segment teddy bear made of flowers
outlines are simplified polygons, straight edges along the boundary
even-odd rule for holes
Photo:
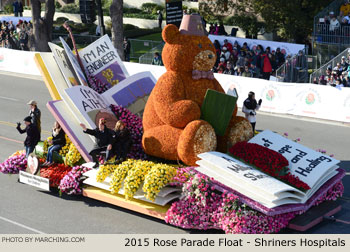
[[[167,71],[158,80],[147,102],[143,116],[143,122],[144,132],[142,142],[143,148],[147,154],[169,160],[180,160],[188,165],[194,165],[198,159],[197,155],[204,152],[217,150],[225,153],[228,148],[237,142],[249,140],[253,136],[251,125],[245,118],[236,116],[237,107],[234,113],[224,136],[217,136],[213,128],[208,122],[200,120],[201,108],[207,89],[211,89],[221,92],[225,92],[211,71],[216,61],[216,52],[213,44],[205,34],[200,15],[184,15],[179,29],[174,25],[170,24],[165,27],[162,32],[163,39],[166,43],[163,49],[162,58]]]

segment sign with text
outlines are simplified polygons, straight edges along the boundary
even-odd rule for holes
[[[266,130],[261,133],[257,135],[248,142],[251,143],[255,143],[273,150],[283,155],[289,162],[289,167],[292,174],[296,176],[301,180],[306,183],[312,188],[325,174],[329,172],[331,168],[336,166],[339,162],[339,161],[326,155],[306,147],[271,131]]]
[[[125,79],[129,76],[127,71],[110,39],[108,35],[104,35],[104,36],[94,42],[81,50],[79,52],[85,71],[88,76],[93,76],[97,79],[104,83],[107,83],[111,86],[117,85],[120,82]]]
[[[166,0],[166,24],[173,24],[177,26],[179,28],[181,23],[183,14],[182,5],[182,0]]]
[[[36,176],[26,172],[20,171],[19,175],[19,179],[21,183],[27,184],[41,189],[43,190],[50,191],[50,186],[49,188],[50,182],[49,184],[49,179],[38,176]]]

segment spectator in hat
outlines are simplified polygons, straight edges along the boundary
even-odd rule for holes
[[[246,119],[250,122],[253,130],[253,134],[255,134],[256,118],[256,111],[259,110],[260,107],[262,103],[262,101],[260,98],[259,102],[256,101],[254,92],[250,91],[248,95],[248,98],[244,101],[242,109],[242,111],[245,115]]]
[[[31,153],[34,151],[35,147],[39,141],[40,139],[39,131],[38,131],[37,127],[33,124],[32,123],[32,118],[29,116],[28,116],[24,118],[24,122],[26,126],[25,129],[21,129],[21,124],[19,121],[16,128],[20,134],[27,133],[27,136],[24,142],[24,144],[26,152],[26,157],[28,157],[30,153]]]
[[[226,61],[227,60],[228,60],[230,56],[230,54],[231,54],[225,46],[222,48],[222,51],[220,57],[224,57]]]
[[[331,33],[335,33],[340,28],[340,24],[339,22],[334,15],[331,18],[330,23],[329,30]]]
[[[96,143],[93,148],[90,152],[89,154],[90,154],[93,160],[94,164],[93,168],[98,168],[99,164],[97,157],[99,155],[104,151],[110,151],[112,148],[112,133],[110,129],[106,127],[106,121],[104,118],[100,118],[98,127],[92,130],[93,129],[87,129],[87,127],[82,123],[79,125],[83,128],[83,132],[90,135],[94,136],[96,140]],[[106,160],[108,160],[110,156],[106,156]],[[105,153],[108,154],[109,152]]]
[[[30,107],[29,116],[31,117],[32,123],[32,124],[36,126],[39,132],[39,142],[41,138],[41,112],[39,108],[38,110],[37,103],[35,100],[31,100],[27,103]]]

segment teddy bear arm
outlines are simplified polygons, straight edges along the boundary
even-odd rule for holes
[[[162,104],[156,101],[155,103],[159,103],[156,105],[157,109],[157,114],[163,122],[173,127],[179,128],[183,128],[189,123],[200,118],[201,113],[198,104],[190,100],[180,100],[175,102]]]

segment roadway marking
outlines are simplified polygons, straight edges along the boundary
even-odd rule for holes
[[[23,228],[29,230],[38,234],[46,234],[43,232],[38,230],[27,226],[11,220],[1,216],[0,215],[0,219],[7,222]]]
[[[13,101],[20,101],[17,99],[8,97],[0,96],[0,99],[3,99]]]
[[[2,139],[10,141],[17,143],[23,144],[23,141],[20,141],[13,139],[8,138],[1,136],[0,135],[0,139]]]
[[[0,124],[3,125],[10,126],[16,128],[17,126],[17,124],[5,121],[0,121]],[[47,135],[51,136],[51,133],[53,133],[45,130],[42,130],[42,134],[43,133]]]

